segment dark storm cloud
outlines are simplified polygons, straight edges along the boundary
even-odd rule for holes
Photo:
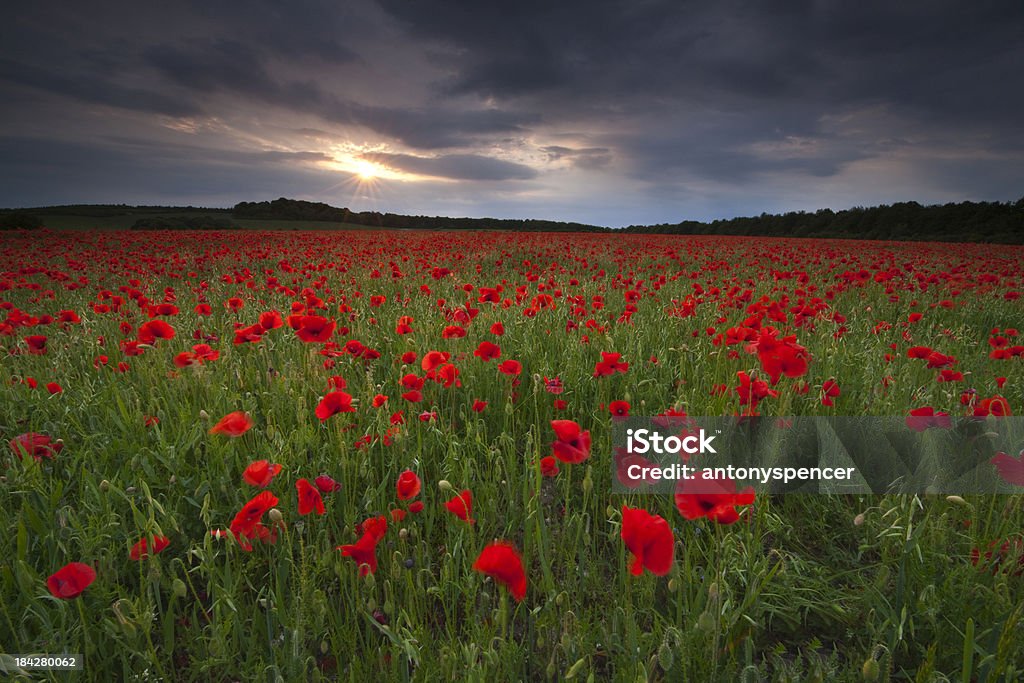
[[[537,177],[537,171],[528,166],[489,157],[469,154],[455,154],[432,157],[425,157],[403,154],[379,153],[363,153],[362,158],[393,169],[424,176],[462,180],[500,181],[505,180],[525,180]]]
[[[572,196],[547,205],[565,213],[575,201],[581,220],[599,220],[601,203],[637,207],[636,221],[684,219],[689,205],[709,216],[747,211],[749,198],[769,196],[781,185],[821,192],[818,201],[881,202],[879,186],[917,200],[1012,197],[1024,183],[1024,93],[1019,64],[1024,62],[1024,14],[1018,2],[844,2],[825,0],[691,2],[676,0],[501,0],[497,2],[374,0],[255,0],[244,7],[222,0],[195,0],[144,7],[121,0],[87,8],[46,0],[21,7],[0,31],[0,126],[13,153],[19,140],[66,161],[60,176],[69,185],[86,149],[114,170],[146,166],[154,178],[166,171],[170,188],[193,187],[178,176],[188,163],[249,199],[244,182],[225,181],[220,173],[228,165],[289,187],[323,177],[313,163],[331,156],[309,146],[348,142],[396,169],[453,180],[487,179],[496,188],[478,201],[506,208],[518,202],[533,216],[539,210],[513,191],[501,196],[500,184],[527,181],[547,190],[530,196]],[[27,191],[16,162],[3,158],[0,168]],[[137,145],[112,137],[123,125],[130,127]],[[434,188],[454,193],[458,182]],[[0,200],[18,203],[8,188]],[[22,154],[22,168],[39,168]]]

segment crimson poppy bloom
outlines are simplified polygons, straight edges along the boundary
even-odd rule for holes
[[[257,526],[265,513],[278,504],[279,500],[273,493],[265,490],[256,495],[242,507],[233,520],[230,526],[231,531],[237,535],[251,537],[255,534]]]
[[[242,435],[252,428],[254,422],[248,414],[242,411],[236,411],[226,415],[215,425],[208,432],[212,434],[225,434],[232,437],[238,437]]]
[[[46,387],[48,391],[51,395],[56,394],[63,392],[62,386],[58,383],[54,382],[49,382],[51,383],[47,383]]]
[[[949,429],[952,425],[951,419],[947,412],[935,411],[933,407],[929,406],[922,407],[910,410],[910,415],[904,420],[909,428],[918,432],[922,432],[929,428]]]
[[[131,559],[137,561],[147,558],[150,555],[147,537],[143,537],[131,547],[129,555]],[[154,536],[152,554],[158,554],[170,545],[170,540],[164,536]]]
[[[771,328],[765,328],[754,342],[748,347],[748,351],[756,351],[763,370],[768,374],[772,385],[777,384],[782,375],[793,378],[802,376],[807,373],[810,356],[806,348],[796,343],[796,335],[790,335],[781,339],[777,339],[778,330]]]
[[[81,594],[96,579],[96,571],[89,565],[78,562],[73,562],[66,565],[46,579],[49,592],[55,597],[62,599],[72,599]]]
[[[736,505],[751,505],[754,501],[754,488],[749,486],[736,493],[736,482],[729,478],[715,479],[706,471],[701,470],[700,475],[692,479],[681,479],[676,485],[676,493],[675,497],[676,507],[686,519],[697,519],[705,517],[721,524],[731,524],[740,518],[736,510]]]
[[[559,470],[556,458],[552,456],[548,456],[541,458],[540,463],[541,475],[547,477],[555,477],[559,472]]]
[[[506,360],[497,367],[499,371],[505,374],[516,376],[520,375],[522,370],[522,366],[520,362],[516,360]]]
[[[355,412],[355,408],[352,405],[352,396],[346,392],[338,390],[326,394],[320,401],[315,410],[316,416],[323,422],[335,414],[342,413]]]
[[[472,512],[472,494],[470,490],[466,489],[452,499],[445,503],[446,509],[461,520],[475,525],[475,520],[471,518]]]
[[[341,489],[341,484],[336,481],[328,475],[321,475],[315,478],[314,482],[319,490],[325,493],[329,493],[337,491]]]
[[[41,461],[44,457],[51,459],[63,449],[63,442],[52,440],[50,436],[32,432],[15,436],[8,444],[20,460],[24,454],[30,455],[37,461]]]
[[[496,336],[501,336],[505,333],[505,328],[501,322],[496,322],[491,325],[489,332]]]
[[[996,454],[990,461],[997,469],[999,476],[1005,481],[1016,486],[1024,487],[1024,450],[1022,450],[1016,459],[1006,453],[1001,451]]]
[[[173,339],[176,333],[174,328],[166,322],[155,318],[144,323],[138,328],[138,342],[145,344],[154,344],[156,339]]]
[[[243,480],[250,485],[262,488],[268,487],[272,480],[282,469],[281,464],[272,464],[267,460],[259,460],[251,463],[243,472]]]
[[[336,328],[336,322],[320,316],[308,315],[304,315],[298,321],[298,326],[295,331],[300,340],[309,343],[321,343],[329,341]]]
[[[552,445],[552,455],[561,461],[571,464],[577,464],[584,461],[590,457],[591,440],[590,431],[582,431],[578,423],[570,420],[552,420],[551,425],[556,434],[556,440]]]
[[[30,354],[43,355],[46,353],[47,337],[43,335],[32,335],[24,338]]]
[[[318,516],[325,514],[325,507],[319,491],[304,478],[296,480],[296,487],[298,495],[298,510],[300,515],[304,516],[315,510]]]
[[[740,518],[735,506],[754,503],[755,495],[753,489],[749,487],[737,493],[735,481],[729,478],[715,479],[706,472],[702,470],[698,478],[680,480],[676,487],[674,499],[677,509],[688,521],[705,517],[720,524],[732,524]]]
[[[360,576],[365,576],[368,574],[375,574],[378,567],[376,553],[376,548],[380,538],[371,533],[367,532],[362,535],[358,541],[354,544],[343,545],[338,547],[344,557],[350,557],[355,560],[359,569]]]
[[[498,541],[485,547],[472,566],[474,570],[489,576],[498,583],[505,585],[509,590],[517,602],[524,599],[527,587],[527,579],[521,557],[512,544],[504,541]]]
[[[396,483],[397,496],[399,500],[408,500],[418,495],[421,490],[421,479],[412,471],[407,469],[401,473]]]
[[[833,379],[829,379],[822,385],[822,391],[821,402],[823,406],[830,407],[834,406],[833,399],[840,395],[840,388],[837,382]]]
[[[261,313],[258,318],[258,323],[263,329],[268,331],[272,329],[276,329],[282,327],[284,323],[281,315],[277,310],[272,310]]]
[[[621,355],[620,353],[601,352],[602,360],[595,364],[593,376],[598,377],[610,376],[616,373],[626,373],[630,365],[620,361]]]
[[[631,406],[629,402],[622,400],[611,401],[608,407],[611,415],[615,417],[628,417]]]
[[[501,349],[498,345],[488,341],[482,341],[474,352],[474,356],[479,357],[483,362],[488,362],[493,359],[498,359],[501,355]]]
[[[634,558],[630,568],[632,575],[640,576],[645,569],[658,576],[663,576],[669,573],[672,566],[674,555],[674,539],[671,529],[665,519],[657,515],[653,515],[642,509],[635,509],[622,505],[622,523],[620,535]]]
[[[488,404],[488,402],[479,399],[475,399],[471,408],[473,412],[482,413]]]

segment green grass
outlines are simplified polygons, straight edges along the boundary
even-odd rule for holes
[[[63,439],[64,449],[51,461],[17,460],[6,447],[0,458],[0,649],[8,653],[84,653],[84,680],[373,680],[860,681],[877,668],[877,680],[1017,681],[1024,666],[1024,592],[1013,555],[1001,571],[981,571],[969,554],[1022,531],[1022,496],[973,496],[963,503],[925,496],[761,496],[741,522],[730,526],[684,520],[668,497],[611,495],[609,401],[627,399],[638,416],[680,406],[693,415],[732,414],[741,410],[735,395],[711,396],[715,384],[736,385],[736,371],[757,369],[757,359],[739,347],[714,346],[706,326],[722,332],[750,315],[726,295],[732,284],[775,299],[800,287],[793,280],[773,281],[769,269],[806,269],[821,297],[842,270],[910,261],[925,275],[961,269],[962,281],[905,291],[892,303],[882,284],[837,289],[827,303],[846,317],[847,334],[834,339],[836,324],[819,319],[814,329],[781,325],[811,351],[808,395],[794,392],[800,380],[784,378],[760,408],[765,415],[901,415],[922,404],[960,414],[959,390],[969,385],[990,397],[997,376],[1008,377],[1002,393],[1018,413],[1024,402],[1021,362],[989,359],[989,328],[1021,325],[1021,303],[999,297],[1020,275],[1021,252],[988,248],[565,235],[523,236],[363,232],[336,235],[257,233],[243,245],[230,233],[156,236],[136,233],[0,237],[1,281],[41,285],[0,291],[0,299],[34,316],[73,308],[83,324],[17,329],[0,343],[14,349],[28,333],[49,335],[47,355],[4,355],[0,388],[0,434],[4,442],[29,430]],[[269,332],[260,344],[232,345],[234,321],[251,324],[264,309],[286,312],[305,286],[327,301],[327,313],[351,330],[337,341],[357,339],[382,353],[370,364],[343,355],[332,369],[287,327]],[[102,288],[115,293],[133,277],[154,302],[173,286],[182,313],[170,320],[178,334],[137,357],[121,357],[119,323],[146,321],[132,300],[119,313],[95,314],[89,306]],[[275,543],[247,552],[214,537],[257,490],[241,482],[244,466],[260,458],[284,465],[271,485],[287,526]],[[631,576],[619,526],[623,503],[662,515],[674,529],[677,561],[669,577]],[[398,507],[394,480],[408,467],[422,477],[424,511],[391,526],[378,548],[379,571],[364,579],[335,546],[356,541],[355,523]],[[508,309],[483,303],[465,338],[444,340],[438,297],[462,305],[464,283],[491,287],[505,279],[507,296],[529,283],[529,297]],[[423,405],[404,404],[401,388],[403,352],[450,351],[463,387],[446,389],[428,380]],[[530,585],[523,603],[470,568],[483,546],[495,538],[510,539],[522,553]],[[608,329],[564,332],[571,308],[565,300],[529,319],[520,313],[538,291],[528,272],[554,279],[565,295],[605,296],[606,308],[585,314]],[[556,418],[574,419],[593,435],[593,457],[542,479],[537,462],[549,453]],[[643,268],[643,276],[685,273],[640,302],[631,324],[616,324],[625,302],[613,278]],[[51,598],[45,578],[71,560],[96,565],[98,579],[74,601]],[[294,481],[325,473],[342,482],[342,491],[325,495],[327,515],[298,517]],[[911,344],[928,344],[956,357],[969,382],[946,386],[904,351]],[[505,324],[501,355],[524,363],[520,386],[471,354],[498,320]],[[344,376],[359,408],[321,423],[312,413],[332,374]],[[195,328],[220,336],[218,361],[176,370],[171,359],[191,347]],[[475,526],[464,525],[444,509],[440,480],[473,491]],[[215,420],[234,410],[249,410],[257,425],[237,440],[207,433]],[[685,319],[666,317],[665,306],[693,292],[693,282],[722,287]],[[129,560],[129,547],[147,533],[168,535],[171,547],[143,563]],[[353,447],[360,435],[386,433],[389,415],[403,408],[407,421],[390,446]],[[600,380],[591,376],[600,351],[622,352],[629,372]],[[11,273],[30,264],[90,280],[71,292],[45,272]],[[555,412],[541,376],[562,378],[568,410]],[[834,409],[821,406],[817,388],[833,376],[843,389]],[[192,313],[200,281],[215,313],[207,319]],[[985,272],[1002,273],[999,289],[985,293],[975,279]],[[905,341],[900,324],[912,309],[926,313]],[[395,335],[395,320],[412,315],[414,335]],[[265,286],[269,269],[295,293]],[[246,301],[239,315],[222,306],[233,295]],[[432,279],[434,265],[450,267],[459,274]],[[390,397],[385,409],[369,406],[378,391]],[[429,408],[438,411],[436,424],[416,419]],[[490,402],[482,415],[469,410],[476,398]],[[883,318],[894,328],[876,335],[870,329]],[[233,281],[248,267],[254,288]],[[929,306],[948,297],[960,303],[954,309]],[[383,307],[369,307],[371,293],[388,297]],[[53,380],[65,391],[52,396],[42,387]],[[887,393],[878,389],[885,374],[894,378]],[[19,381],[29,375],[40,383],[34,391]],[[337,311],[344,299],[356,318]],[[392,261],[406,275],[390,278]]]

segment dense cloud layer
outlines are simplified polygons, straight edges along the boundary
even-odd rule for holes
[[[0,57],[0,180],[0,205],[101,201],[224,204],[283,195],[399,212],[558,218],[613,225],[912,200],[928,203],[972,199],[1009,200],[1024,194],[1024,97],[1018,65],[1024,60],[1024,13],[1015,2],[843,3],[685,3],[675,0],[466,3],[385,1],[248,3],[243,14],[234,3],[207,0],[144,8],[126,1],[69,10],[66,3],[42,2],[22,7],[5,28]],[[383,176],[371,185],[354,178],[367,161],[379,166]]]

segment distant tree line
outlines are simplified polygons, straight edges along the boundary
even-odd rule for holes
[[[109,205],[74,205],[0,211],[0,230],[34,229],[43,226],[40,216],[61,215],[91,217],[140,215],[130,229],[234,229],[240,227],[230,220],[258,219],[276,221],[315,221],[372,227],[438,230],[506,230],[532,232],[617,232],[621,233],[835,238],[1024,244],[1024,198],[1011,202],[965,202],[926,206],[913,202],[840,210],[822,209],[812,213],[803,211],[708,221],[686,221],[653,225],[633,225],[618,230],[589,224],[531,219],[454,218],[433,216],[415,216],[369,211],[358,212],[317,202],[280,198],[272,201],[242,202],[231,209],[184,207]]]
[[[387,228],[469,230],[511,230],[549,232],[602,232],[610,229],[603,227],[572,222],[530,219],[456,218],[433,216],[413,216],[371,211],[357,212],[344,208],[337,208],[324,203],[280,198],[272,201],[256,202],[241,202],[233,207],[232,214],[237,219],[296,220],[338,222],[370,227]]]
[[[628,233],[678,234],[708,234],[870,239],[889,240],[1015,243],[1024,243],[1024,198],[1014,202],[966,202],[926,206],[912,201],[866,208],[859,207],[838,211],[823,209],[810,213],[804,211],[717,220],[709,222],[685,221],[674,224],[630,226],[622,230]]]

